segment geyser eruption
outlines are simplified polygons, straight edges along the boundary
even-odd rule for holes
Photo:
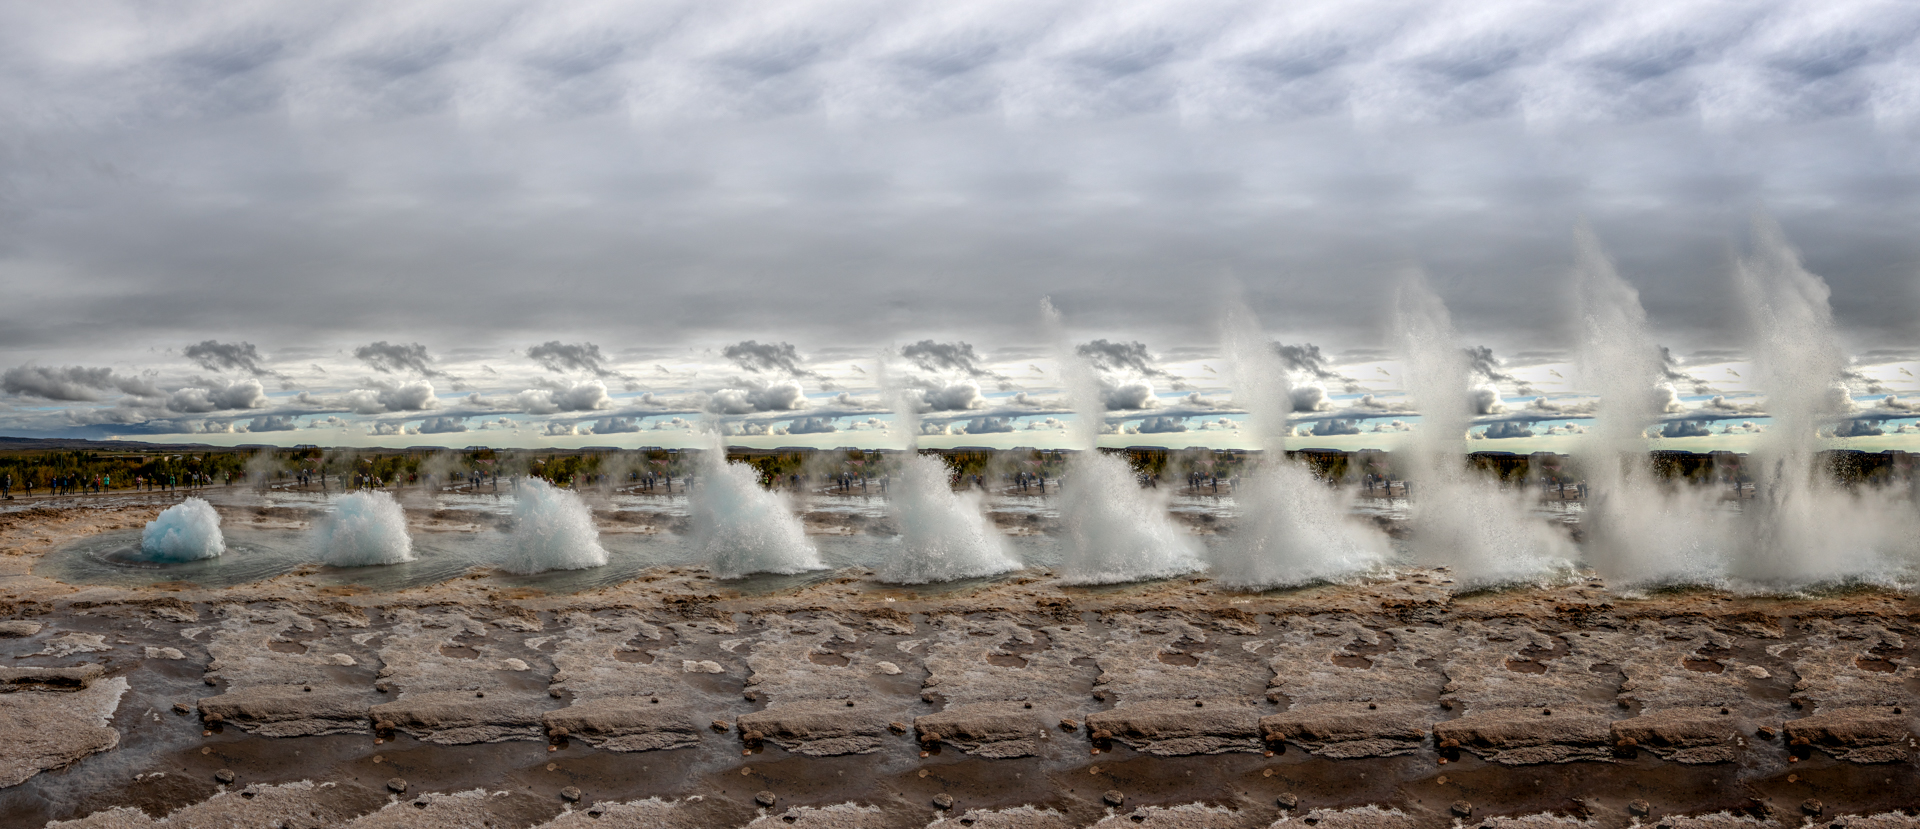
[[[1169,577],[1201,569],[1198,542],[1171,521],[1164,500],[1141,488],[1123,460],[1098,452],[1097,442],[1105,420],[1105,408],[1095,367],[1076,354],[1067,340],[1059,314],[1049,302],[1043,302],[1043,313],[1057,340],[1061,373],[1075,412],[1074,431],[1080,450],[1071,460],[1060,498],[1060,515],[1068,529],[1070,542],[1060,565],[1060,575],[1066,583],[1101,584]]]
[[[1265,455],[1262,466],[1238,485],[1235,494],[1241,517],[1234,544],[1215,557],[1213,569],[1219,581],[1230,587],[1260,589],[1340,579],[1379,565],[1386,559],[1387,547],[1383,535],[1348,518],[1350,496],[1316,479],[1309,471],[1287,460],[1284,449],[1293,402],[1287,370],[1249,312],[1236,309],[1226,320],[1226,350],[1230,361],[1236,395],[1249,411],[1249,423]]]
[[[143,531],[138,556],[140,560],[155,562],[183,562],[217,557],[224,553],[226,548],[218,514],[208,502],[199,498],[188,498],[181,503],[168,508],[146,525]]]
[[[336,502],[334,515],[316,525],[313,539],[321,561],[331,566],[348,567],[394,564],[413,560],[412,545],[403,509],[390,493],[383,491],[360,491],[345,495]]]
[[[513,511],[514,527],[508,554],[500,567],[509,572],[523,575],[553,570],[582,569],[606,565],[609,556],[598,540],[598,532],[590,512],[578,495],[555,487],[540,479],[530,477],[519,482]]]
[[[1004,538],[990,523],[983,510],[981,494],[973,490],[955,494],[949,483],[948,469],[940,459],[921,455],[918,450],[919,422],[917,400],[895,391],[896,428],[905,436],[905,450],[898,481],[891,488],[889,506],[899,525],[905,553],[876,567],[877,580],[890,583],[917,584],[987,576],[1018,569],[1021,564],[1008,553]]]
[[[716,428],[710,445],[700,459],[701,485],[692,491],[688,504],[696,531],[696,545],[716,576],[725,580],[757,573],[793,574],[825,568],[814,545],[807,538],[802,524],[781,493],[762,489],[751,466],[728,463],[723,442]]]
[[[1601,575],[1616,585],[1714,583],[1724,576],[1731,531],[1731,512],[1718,504],[1720,491],[1709,487],[1665,486],[1654,476],[1644,434],[1679,397],[1665,381],[1667,370],[1635,288],[1620,277],[1589,228],[1577,230],[1574,288],[1580,321],[1576,368],[1582,387],[1599,395],[1594,423],[1583,440],[1581,466],[1589,488],[1582,520],[1586,561]]]
[[[1756,498],[1748,503],[1747,537],[1733,568],[1734,577],[1766,587],[1790,587],[1853,579],[1882,580],[1892,574],[1894,553],[1911,554],[1915,536],[1909,511],[1883,490],[1856,494],[1840,490],[1818,466],[1819,428],[1851,413],[1853,405],[1842,378],[1848,363],[1836,337],[1826,281],[1806,270],[1776,224],[1766,219],[1755,219],[1753,252],[1736,266],[1737,293],[1748,319],[1756,378],[1765,396],[1770,426],[1750,464],[1755,468]]]
[[[1395,322],[1406,375],[1404,386],[1412,392],[1422,420],[1408,444],[1413,488],[1411,513],[1412,545],[1421,562],[1452,567],[1456,579],[1467,585],[1489,585],[1539,580],[1570,564],[1571,543],[1529,513],[1526,491],[1505,492],[1495,483],[1467,468],[1461,445],[1476,413],[1475,400],[1498,399],[1471,382],[1470,362],[1457,337],[1445,305],[1418,273],[1402,285],[1396,297]]]

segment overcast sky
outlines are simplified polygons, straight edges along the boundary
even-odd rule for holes
[[[0,434],[140,437],[214,431],[230,442],[645,443],[704,415],[836,446],[887,422],[876,356],[921,341],[973,348],[972,364],[900,362],[893,375],[932,393],[977,386],[924,404],[975,438],[1066,416],[1039,302],[1050,295],[1076,342],[1141,343],[1150,361],[1108,366],[1111,388],[1148,383],[1152,405],[1116,409],[1114,430],[1239,430],[1218,347],[1221,314],[1240,297],[1277,341],[1320,346],[1326,405],[1299,413],[1307,429],[1402,386],[1389,348],[1391,294],[1412,272],[1425,273],[1467,345],[1490,347],[1508,379],[1484,378],[1515,400],[1580,392],[1554,383],[1573,356],[1575,231],[1585,221],[1644,302],[1656,338],[1696,375],[1685,397],[1766,393],[1734,382],[1753,341],[1732,277],[1765,216],[1831,290],[1832,329],[1859,375],[1848,382],[1866,412],[1900,413],[1920,346],[1920,5],[1908,2],[1075,2],[491,3],[0,3],[0,429]],[[512,437],[448,437],[492,423]],[[1875,427],[1891,440],[1904,421],[1886,416]]]

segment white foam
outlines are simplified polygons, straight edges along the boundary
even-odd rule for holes
[[[792,513],[784,495],[761,488],[753,467],[727,463],[723,446],[717,440],[702,455],[700,484],[689,497],[689,508],[696,531],[696,547],[718,578],[737,578],[754,573],[793,574],[825,568],[814,545],[806,537],[801,521]]]
[[[413,560],[412,541],[407,529],[404,512],[393,496],[384,491],[350,493],[337,500],[335,514],[315,526],[314,542],[321,560],[331,566],[348,567],[394,564]]]
[[[216,557],[224,553],[226,548],[218,514],[208,502],[199,498],[190,498],[165,510],[143,529],[139,559],[157,562],[182,562]]]
[[[891,507],[899,524],[905,549],[902,554],[875,567],[878,580],[891,583],[917,584],[986,576],[1018,569],[1021,564],[1008,552],[1005,540],[984,514],[979,492],[954,493],[949,485],[947,467],[938,459],[913,453],[903,460],[900,478],[890,489]]]
[[[529,574],[553,570],[583,569],[606,565],[609,553],[598,543],[598,531],[588,508],[576,494],[555,487],[538,478],[526,478],[519,483],[513,512],[514,524],[509,551],[499,566],[510,573]]]

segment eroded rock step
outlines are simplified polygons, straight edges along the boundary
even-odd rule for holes
[[[93,825],[193,825],[224,808],[268,814],[275,797],[316,804],[245,825],[432,825],[476,815],[491,825],[643,825],[1065,825],[1267,826],[1272,825],[1630,825],[1639,800],[1653,820],[1681,825],[1803,825],[1804,819],[1893,821],[1890,810],[1919,806],[1914,707],[1919,686],[1906,617],[1880,615],[1617,617],[1405,612],[1286,614],[1138,607],[1072,612],[1056,606],[923,613],[784,608],[779,612],[725,612],[699,602],[627,607],[418,604],[403,606],[306,601],[156,602],[36,608],[1,631],[0,716],[14,785],[0,794],[6,826],[85,817]]]

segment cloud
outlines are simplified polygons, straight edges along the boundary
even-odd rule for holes
[[[384,385],[373,391],[375,406],[362,406],[355,410],[362,413],[427,411],[438,408],[439,404],[434,387],[430,381],[422,380],[396,385]],[[356,395],[366,390],[357,390]]]
[[[1388,432],[1400,432],[1411,431],[1412,427],[1404,421],[1396,419],[1389,422],[1375,424],[1372,431],[1381,433]]]
[[[600,377],[618,376],[607,367],[605,358],[598,346],[592,343],[566,344],[556,340],[530,347],[525,354],[550,372],[561,373],[574,371],[591,373]]]
[[[1056,417],[1046,417],[1048,418],[1033,420],[1027,422],[1027,429],[1032,431],[1049,430],[1065,430],[1067,423]]]
[[[965,434],[976,435],[1003,433],[1009,433],[1015,431],[1016,427],[1012,418],[998,417],[984,417],[972,419],[964,427]]]
[[[1135,411],[1156,408],[1161,406],[1152,383],[1144,379],[1119,383],[1103,376],[1101,383],[1102,403],[1107,411]]]
[[[1310,343],[1291,345],[1274,342],[1270,345],[1288,369],[1306,374],[1321,380],[1343,380],[1348,379],[1331,370],[1328,359],[1324,356],[1320,347]]]
[[[1131,371],[1147,377],[1168,376],[1154,364],[1154,359],[1143,343],[1137,341],[1116,343],[1103,339],[1099,339],[1076,346],[1076,353],[1087,359],[1098,368],[1108,371]]]
[[[32,396],[61,402],[97,402],[105,399],[106,392],[115,391],[141,396],[158,396],[163,393],[147,379],[114,374],[111,368],[89,368],[78,366],[42,367],[29,364],[8,370],[0,376],[0,390],[8,394]]]
[[[1468,392],[1468,401],[1470,408],[1475,414],[1483,416],[1507,413],[1508,408],[1503,401],[1499,389],[1491,384],[1483,384],[1471,388]]]
[[[1572,435],[1585,434],[1587,431],[1586,427],[1577,423],[1565,423],[1548,427],[1544,432],[1545,435],[1552,436]]]
[[[424,420],[417,426],[417,434],[445,434],[467,432],[468,428],[463,417],[436,417]]]
[[[641,420],[634,418],[613,417],[609,418],[602,418],[591,426],[591,433],[597,435],[628,433],[636,433],[641,431]]]
[[[575,425],[556,421],[546,423],[540,434],[549,437],[574,436],[578,433]]]
[[[986,377],[998,379],[1002,376],[987,369],[972,345],[965,342],[941,343],[931,340],[923,340],[901,348],[901,356],[920,369],[931,372],[960,372],[972,377]]]
[[[246,432],[255,433],[285,431],[293,431],[299,427],[293,416],[263,416],[252,419],[246,428]]]
[[[762,344],[754,340],[748,340],[723,347],[722,355],[745,370],[755,373],[783,373],[796,377],[811,377],[815,375],[801,367],[801,359],[793,345],[785,342]]]
[[[1288,391],[1293,413],[1308,413],[1332,410],[1334,406],[1325,387],[1317,383],[1311,383],[1291,387]]]
[[[1319,421],[1312,427],[1311,436],[1318,437],[1353,435],[1360,434],[1359,422],[1355,420],[1338,418]]]
[[[604,383],[597,379],[593,379],[557,389],[548,388],[524,390],[514,397],[514,404],[519,410],[534,414],[549,414],[561,412],[580,412],[593,411],[612,407],[613,402]]]
[[[1671,438],[1704,437],[1712,434],[1707,421],[1695,421],[1677,420],[1668,422],[1661,426],[1655,434],[1661,438]]]
[[[786,428],[787,434],[795,435],[837,433],[839,430],[832,418],[819,417],[817,418],[800,418],[789,422]]]
[[[1844,420],[1835,428],[1834,436],[1840,438],[1879,436],[1884,435],[1885,431],[1877,421],[1862,419]]]
[[[1529,425],[1520,423],[1503,421],[1490,424],[1479,436],[1488,439],[1504,439],[1533,437],[1534,433]]]
[[[407,434],[404,424],[396,422],[375,422],[368,424],[367,434],[373,436],[392,436]]]
[[[269,403],[259,380],[250,378],[223,385],[213,384],[208,387],[187,387],[176,390],[167,397],[166,406],[168,410],[181,413],[203,413],[226,410],[262,408]]]
[[[429,376],[441,376],[442,372],[434,368],[434,361],[424,346],[418,343],[406,344],[391,344],[383,340],[354,349],[354,356],[381,373],[398,373],[410,371]]]
[[[920,410],[925,411],[961,411],[985,407],[988,403],[983,396],[979,384],[970,379],[942,387],[915,391],[920,401]]]
[[[275,372],[265,367],[263,358],[251,342],[221,343],[210,339],[185,347],[182,352],[184,356],[210,371],[243,371],[258,376],[278,376]]]
[[[1142,421],[1137,428],[1137,432],[1141,434],[1154,434],[1179,433],[1189,431],[1184,418],[1166,417],[1150,417]]]
[[[800,384],[792,379],[744,389],[723,389],[713,392],[709,397],[705,410],[719,414],[735,415],[762,412],[796,411],[807,408],[809,404]]]
[[[1501,362],[1488,346],[1474,346],[1463,349],[1469,361],[1469,371],[1491,382],[1514,381],[1513,376],[1500,370]]]

